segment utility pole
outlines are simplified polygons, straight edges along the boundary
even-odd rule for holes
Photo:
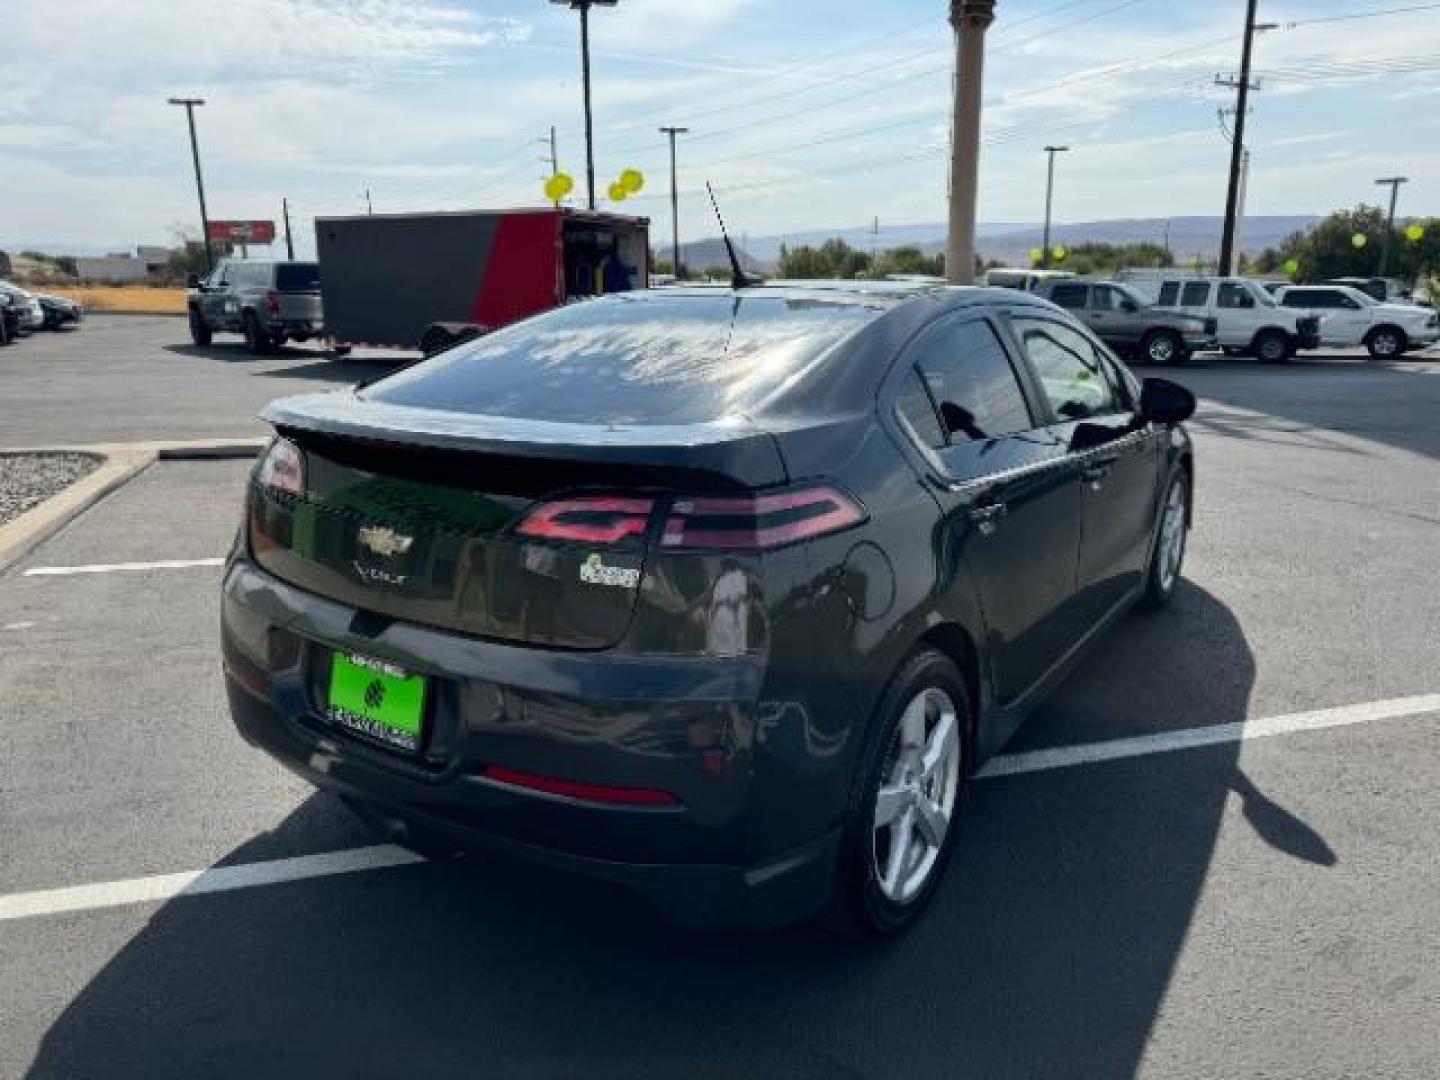
[[[288,198],[282,198],[282,214],[284,224],[287,259],[293,262],[295,258],[292,238],[290,218],[288,211]]]
[[[1278,24],[1256,24],[1257,0],[1247,0],[1247,4],[1242,51],[1241,68],[1238,81],[1217,79],[1217,84],[1237,88],[1236,118],[1227,191],[1227,198],[1219,264],[1223,274],[1234,265],[1235,232],[1241,170],[1249,92],[1252,87],[1250,79],[1254,35],[1259,31],[1278,29]]]
[[[595,210],[595,193],[590,61],[588,19],[591,6],[615,7],[619,0],[551,0],[552,3],[561,4],[579,11],[580,17],[582,65],[587,171],[587,197],[589,210]]]
[[[1243,227],[1247,197],[1251,155],[1248,147],[1242,150],[1242,160],[1234,229],[1231,262],[1221,269],[1223,273],[1234,276],[1239,274],[1241,261],[1243,257]]]
[[[370,189],[367,187],[365,190],[365,197],[367,205],[367,215],[373,215],[373,206]]]
[[[549,157],[540,159],[549,164],[550,170],[549,175],[553,176],[559,172],[556,132],[555,126],[551,125],[549,129],[549,139],[542,138],[537,141],[543,144],[549,143]]]
[[[1044,150],[1048,156],[1046,198],[1042,254],[1042,267],[1046,268],[1050,267],[1051,253],[1051,239],[1052,205],[1054,178],[1055,158],[1058,153],[1067,152],[1070,148],[1066,146],[1046,146]]]
[[[1380,186],[1389,186],[1391,190],[1386,230],[1383,236],[1378,276],[1384,277],[1387,273],[1392,243],[1399,187],[1403,184],[1409,182],[1408,177],[1398,176],[1376,179],[1376,184]]]
[[[675,277],[680,280],[683,276],[683,265],[680,252],[678,233],[678,192],[676,158],[676,137],[689,131],[687,127],[661,126],[658,131],[668,136],[670,153],[672,220],[672,265]]]
[[[208,213],[206,205],[193,110],[197,106],[204,106],[205,100],[198,98],[169,98],[167,103],[177,106],[183,106],[186,110],[201,215],[207,270],[213,270],[214,265],[213,252],[210,239]]]
[[[956,36],[956,56],[953,95],[952,148],[950,174],[948,229],[945,272],[949,284],[970,285],[974,279],[975,237],[985,32],[994,20],[996,0],[950,0],[950,20]]]

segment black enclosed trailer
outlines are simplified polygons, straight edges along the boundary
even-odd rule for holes
[[[462,340],[579,298],[646,287],[649,271],[649,221],[645,218],[567,209],[539,209],[447,212],[318,218],[315,225],[327,333],[340,345],[365,345],[415,349],[431,354]]]

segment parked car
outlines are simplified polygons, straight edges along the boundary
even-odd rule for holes
[[[1044,283],[1055,280],[1072,278],[1076,276],[1073,272],[1040,269],[1002,268],[992,268],[985,273],[985,284],[994,287],[1003,287],[1028,292],[1036,292]]]
[[[263,414],[278,433],[251,473],[243,525],[223,575],[223,661],[232,716],[244,738],[348,803],[384,834],[428,852],[487,847],[625,884],[681,921],[780,925],[823,909],[875,935],[899,931],[927,904],[957,839],[962,785],[1097,638],[1137,602],[1163,607],[1175,594],[1191,512],[1193,395],[1164,379],[1137,380],[1085,326],[1051,304],[1014,290],[842,283],[673,288],[608,296],[540,314],[360,388],[277,401]]]
[[[0,345],[7,345],[14,341],[21,333],[22,312],[19,305],[12,296],[0,290]]]
[[[1327,280],[1321,284],[1354,288],[1381,302],[1389,302],[1408,298],[1411,291],[1404,282],[1397,279],[1380,277],[1356,277],[1352,276]]]
[[[1074,280],[1051,280],[1038,287],[1037,294],[1068,310],[1085,323],[1109,346],[1128,358],[1138,356],[1156,364],[1185,364],[1196,350],[1217,348],[1215,321],[1153,306],[1142,293],[1125,284]]]
[[[291,341],[304,341],[324,336],[319,265],[315,262],[222,259],[207,276],[192,279],[186,296],[191,340],[198,346],[208,345],[214,332],[237,332],[244,335],[247,348],[254,353],[269,353]]]
[[[1365,346],[1374,360],[1397,358],[1408,350],[1424,348],[1440,340],[1440,322],[1435,311],[1414,304],[1382,303],[1358,288],[1334,285],[1289,286],[1278,294],[1279,303],[1284,307],[1312,312],[1321,316],[1321,344],[1334,347]]]
[[[1216,340],[1231,355],[1252,354],[1265,362],[1287,361],[1299,349],[1313,349],[1319,344],[1319,319],[1279,307],[1274,298],[1261,286],[1245,278],[1176,277],[1161,282],[1156,306],[1181,312],[1199,318],[1214,320]]]
[[[18,309],[19,317],[19,332],[22,336],[42,328],[44,324],[44,313],[40,303],[33,293],[8,281],[0,280],[0,292],[7,294]]]
[[[66,297],[46,294],[36,294],[36,299],[41,306],[43,319],[42,325],[44,329],[55,331],[70,326],[78,326],[84,316],[83,305],[79,302]]]

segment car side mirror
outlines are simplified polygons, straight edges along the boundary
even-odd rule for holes
[[[1246,295],[1241,297],[1240,304],[1241,308],[1254,308],[1256,305],[1255,297]]]
[[[1162,378],[1150,377],[1143,381],[1138,413],[1143,421],[1160,424],[1177,424],[1190,418],[1196,410],[1197,400],[1194,394],[1183,386]]]
[[[199,275],[192,273],[187,275],[186,280],[186,284],[187,288],[196,289],[201,288],[201,281]]]
[[[1139,311],[1139,305],[1131,300],[1124,300],[1121,304],[1122,310],[1129,313],[1133,313]]]

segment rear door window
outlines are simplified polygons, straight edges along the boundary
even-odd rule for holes
[[[944,448],[948,443],[933,401],[918,371],[913,368],[905,377],[896,398],[896,412],[918,440],[928,448],[938,450]]]
[[[826,351],[887,311],[885,302],[751,294],[738,296],[716,290],[713,296],[689,292],[634,293],[577,302],[502,329],[382,380],[361,392],[365,398],[393,404],[452,412],[552,422],[595,424],[690,424],[741,416],[816,362]]]
[[[999,438],[1033,428],[1035,424],[1011,363],[993,328],[985,320],[946,320],[926,333],[913,348],[916,366],[935,405],[949,445]]]
[[[1167,281],[1162,284],[1157,302],[1158,306],[1170,307],[1174,307],[1179,294],[1179,282]]]
[[[1099,355],[1088,338],[1074,330],[1057,322],[1019,318],[1014,320],[1014,326],[1051,409],[1059,422],[1074,421],[1123,411],[1123,402],[1119,400]]]
[[[1063,308],[1074,310],[1081,310],[1086,307],[1088,286],[1081,284],[1060,284],[1051,287],[1049,298],[1052,302]]]
[[[1186,282],[1183,287],[1181,294],[1180,306],[1189,308],[1196,307],[1204,307],[1208,305],[1210,293],[1210,284],[1205,282]]]

